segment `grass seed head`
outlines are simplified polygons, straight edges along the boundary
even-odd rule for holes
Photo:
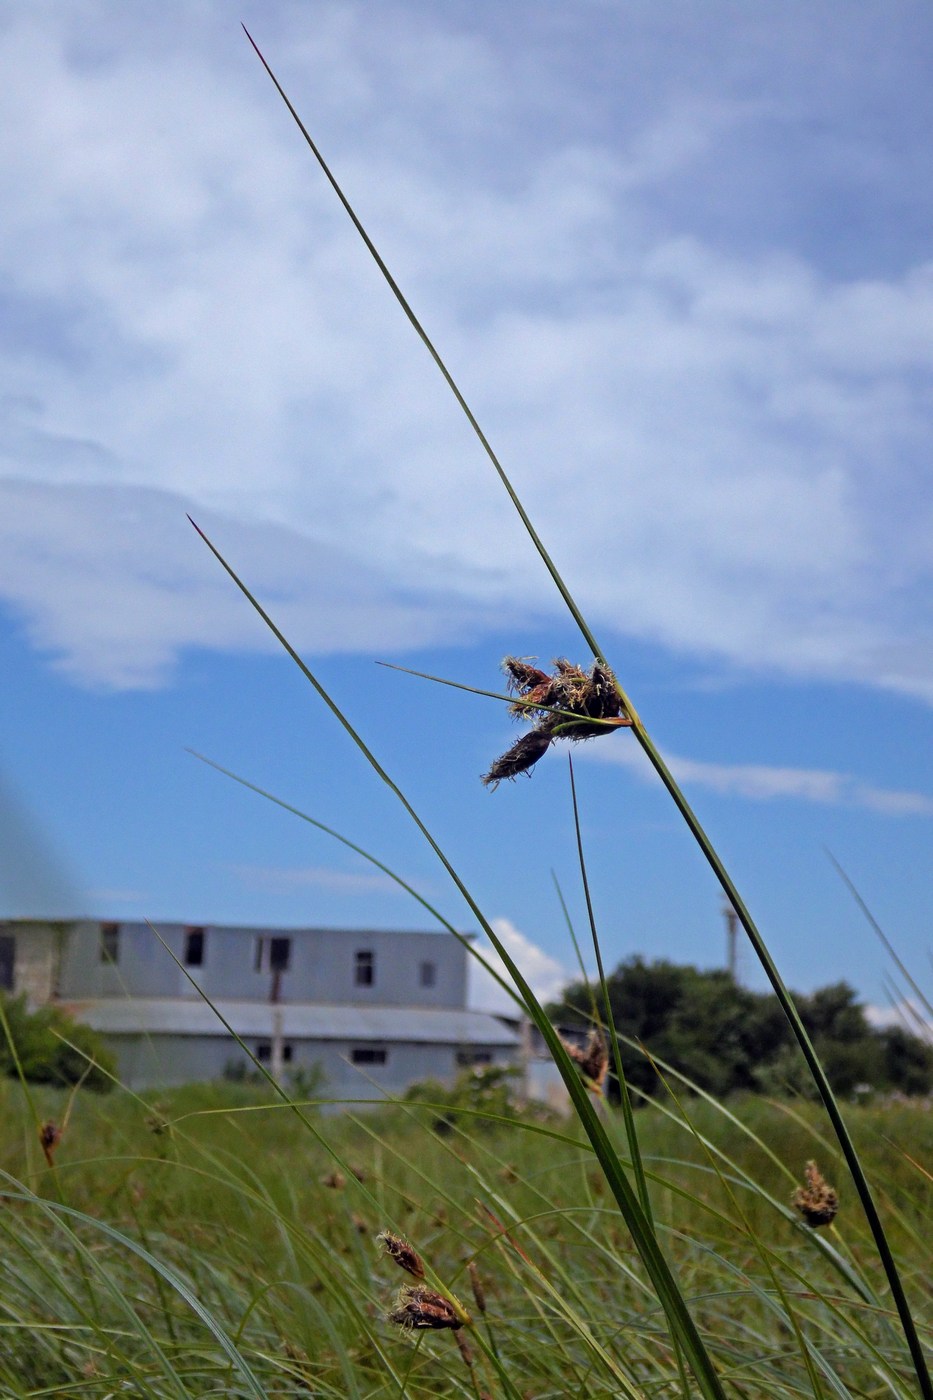
[[[506,674],[509,691],[521,695],[526,695],[537,689],[550,684],[551,678],[547,673],[529,664],[528,659],[508,656],[503,659],[502,668]]]
[[[436,1291],[424,1285],[405,1286],[399,1293],[395,1307],[389,1315],[389,1321],[406,1330],[457,1330],[464,1325],[464,1320],[449,1301]]]
[[[420,1257],[411,1245],[400,1237],[385,1229],[377,1238],[385,1252],[398,1266],[417,1279],[423,1279],[425,1275],[424,1265]]]
[[[482,1313],[486,1313],[486,1298],[483,1283],[476,1264],[474,1260],[469,1260],[468,1265],[468,1271],[474,1298],[478,1310]]]
[[[826,1181],[818,1169],[815,1162],[811,1160],[806,1164],[804,1176],[807,1185],[798,1187],[793,1194],[792,1203],[802,1216],[806,1224],[812,1228],[831,1224],[838,1212],[838,1194]]]
[[[563,1041],[565,1048],[582,1073],[589,1081],[595,1092],[602,1093],[609,1066],[608,1048],[605,1039],[599,1030],[594,1029],[590,1031],[585,1047],[581,1048],[567,1041]]]
[[[495,788],[503,778],[513,779],[518,773],[529,771],[539,760],[556,737],[576,741],[597,737],[630,722],[624,711],[613,673],[604,663],[596,662],[588,672],[564,658],[554,660],[554,673],[550,675],[520,658],[509,656],[502,663],[508,679],[509,689],[520,697],[509,706],[510,715],[533,722],[533,728],[496,760],[482,779],[484,785]]]
[[[530,770],[546,752],[551,742],[551,736],[545,729],[535,728],[520,738],[502,755],[493,763],[488,771],[482,778],[482,783],[495,789],[501,780],[506,779],[512,780],[520,773]]]
[[[48,1166],[54,1166],[54,1153],[62,1138],[62,1129],[50,1118],[41,1124],[38,1131],[39,1141],[45,1156]]]

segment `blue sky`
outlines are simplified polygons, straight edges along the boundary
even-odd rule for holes
[[[254,588],[410,796],[545,993],[574,965],[551,871],[583,932],[564,754],[553,749],[531,778],[486,792],[477,777],[514,734],[502,706],[374,667],[381,658],[495,690],[503,653],[587,660],[582,644],[467,427],[310,158],[238,27],[247,22],[454,372],[619,675],[731,867],[789,983],[804,990],[846,976],[872,1003],[883,1003],[884,956],[825,858],[831,848],[919,975],[928,963],[933,799],[932,185],[929,179],[933,19],[920,5],[551,3],[205,3],[177,7],[13,2],[3,9],[0,144],[0,693],[1,915],[85,912],[103,917],[422,927],[423,915],[357,858],[191,759],[192,746],[374,850],[467,928],[470,919],[428,851],[189,528],[189,511]],[[585,841],[608,963],[637,952],[715,965],[725,954],[719,895],[671,809],[624,732],[576,749]],[[741,975],[762,985],[747,951]]]

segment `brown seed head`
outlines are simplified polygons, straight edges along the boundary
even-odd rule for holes
[[[482,1281],[476,1264],[474,1260],[468,1261],[468,1270],[474,1298],[478,1309],[481,1313],[486,1313],[486,1297]]]
[[[584,1048],[580,1048],[567,1041],[563,1041],[565,1048],[582,1073],[590,1082],[596,1092],[601,1093],[607,1075],[609,1060],[606,1042],[601,1032],[596,1029],[591,1030]]]
[[[341,1172],[334,1170],[321,1177],[321,1184],[330,1189],[339,1190],[344,1188],[346,1184],[346,1179]]]
[[[386,1229],[377,1238],[382,1245],[386,1254],[401,1268],[415,1278],[420,1279],[424,1278],[425,1272],[423,1263],[420,1257],[410,1244]]]
[[[814,1161],[809,1161],[805,1168],[805,1176],[806,1186],[798,1187],[793,1194],[792,1203],[801,1214],[806,1224],[812,1228],[831,1224],[838,1212],[838,1196],[836,1191],[827,1183],[818,1169]]]
[[[520,738],[499,758],[493,763],[488,771],[482,778],[483,785],[496,787],[502,779],[513,779],[520,773],[531,769],[546,752],[551,742],[551,736],[544,728],[535,728]]]
[[[525,695],[539,687],[548,685],[551,678],[543,671],[531,665],[526,659],[510,656],[503,658],[502,667],[506,674],[508,687],[513,693]]]
[[[463,1360],[468,1369],[472,1371],[474,1363],[473,1353],[462,1330],[455,1331],[455,1340]]]
[[[398,1295],[396,1306],[389,1315],[390,1321],[407,1330],[457,1330],[463,1326],[463,1321],[449,1301],[434,1290],[422,1285],[404,1287]]]
[[[38,1132],[39,1140],[47,1162],[50,1167],[54,1166],[54,1153],[62,1138],[62,1130],[53,1120],[49,1119],[40,1125]]]
[[[520,697],[508,707],[512,715],[533,722],[533,729],[497,759],[481,781],[494,789],[503,778],[512,778],[534,766],[556,737],[576,741],[596,737],[632,722],[625,714],[613,674],[605,663],[595,662],[588,672],[564,658],[554,660],[554,673],[550,675],[520,658],[510,656],[504,659],[503,666],[508,678],[509,689]]]

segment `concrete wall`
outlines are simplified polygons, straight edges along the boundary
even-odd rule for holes
[[[77,924],[22,921],[0,922],[0,935],[14,939],[13,994],[25,993],[32,1005],[45,1003],[59,993],[61,963],[65,949],[74,935]]]
[[[355,1066],[352,1062],[353,1048],[364,1048],[364,1043],[291,1041],[292,1057],[285,1067],[286,1073],[302,1068],[322,1070],[324,1078],[321,1097],[355,1099],[378,1098],[383,1091],[395,1097],[416,1081],[431,1078],[450,1083],[459,1071],[456,1047],[444,1045],[422,1045],[404,1042],[385,1044],[386,1063]],[[234,1066],[250,1072],[254,1067],[234,1040],[221,1036],[172,1036],[123,1035],[105,1037],[117,1058],[117,1073],[121,1081],[136,1090],[220,1078]],[[492,1063],[509,1064],[514,1058],[513,1051],[499,1047],[470,1046],[471,1053],[488,1054]],[[261,1042],[252,1038],[245,1043],[258,1055]],[[380,1048],[366,1041],[365,1049]]]
[[[273,979],[267,943],[260,954],[259,939],[290,938],[289,966],[279,976],[279,1000],[462,1008],[466,1000],[466,950],[450,935],[408,931],[311,929],[287,930],[205,926],[203,965],[187,969],[209,997],[218,1000],[270,1000]],[[58,993],[66,1000],[128,995],[151,997],[197,996],[197,992],[147,924],[120,923],[116,964],[101,961],[101,924],[86,922],[74,925],[63,956]],[[186,925],[158,925],[158,933],[179,960],[185,960]],[[355,974],[357,952],[372,953],[374,977],[370,985],[358,983]],[[428,963],[433,969],[433,981],[425,986],[421,968]]]

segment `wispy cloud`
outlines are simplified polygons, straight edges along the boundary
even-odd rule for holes
[[[724,764],[705,762],[665,752],[665,761],[678,782],[754,801],[784,799],[862,809],[893,816],[933,816],[933,798],[915,791],[880,788],[863,782],[849,774],[827,770],[751,764]],[[651,780],[653,775],[645,755],[634,743],[610,745],[588,744],[581,751],[583,757],[625,766],[645,780]]]

